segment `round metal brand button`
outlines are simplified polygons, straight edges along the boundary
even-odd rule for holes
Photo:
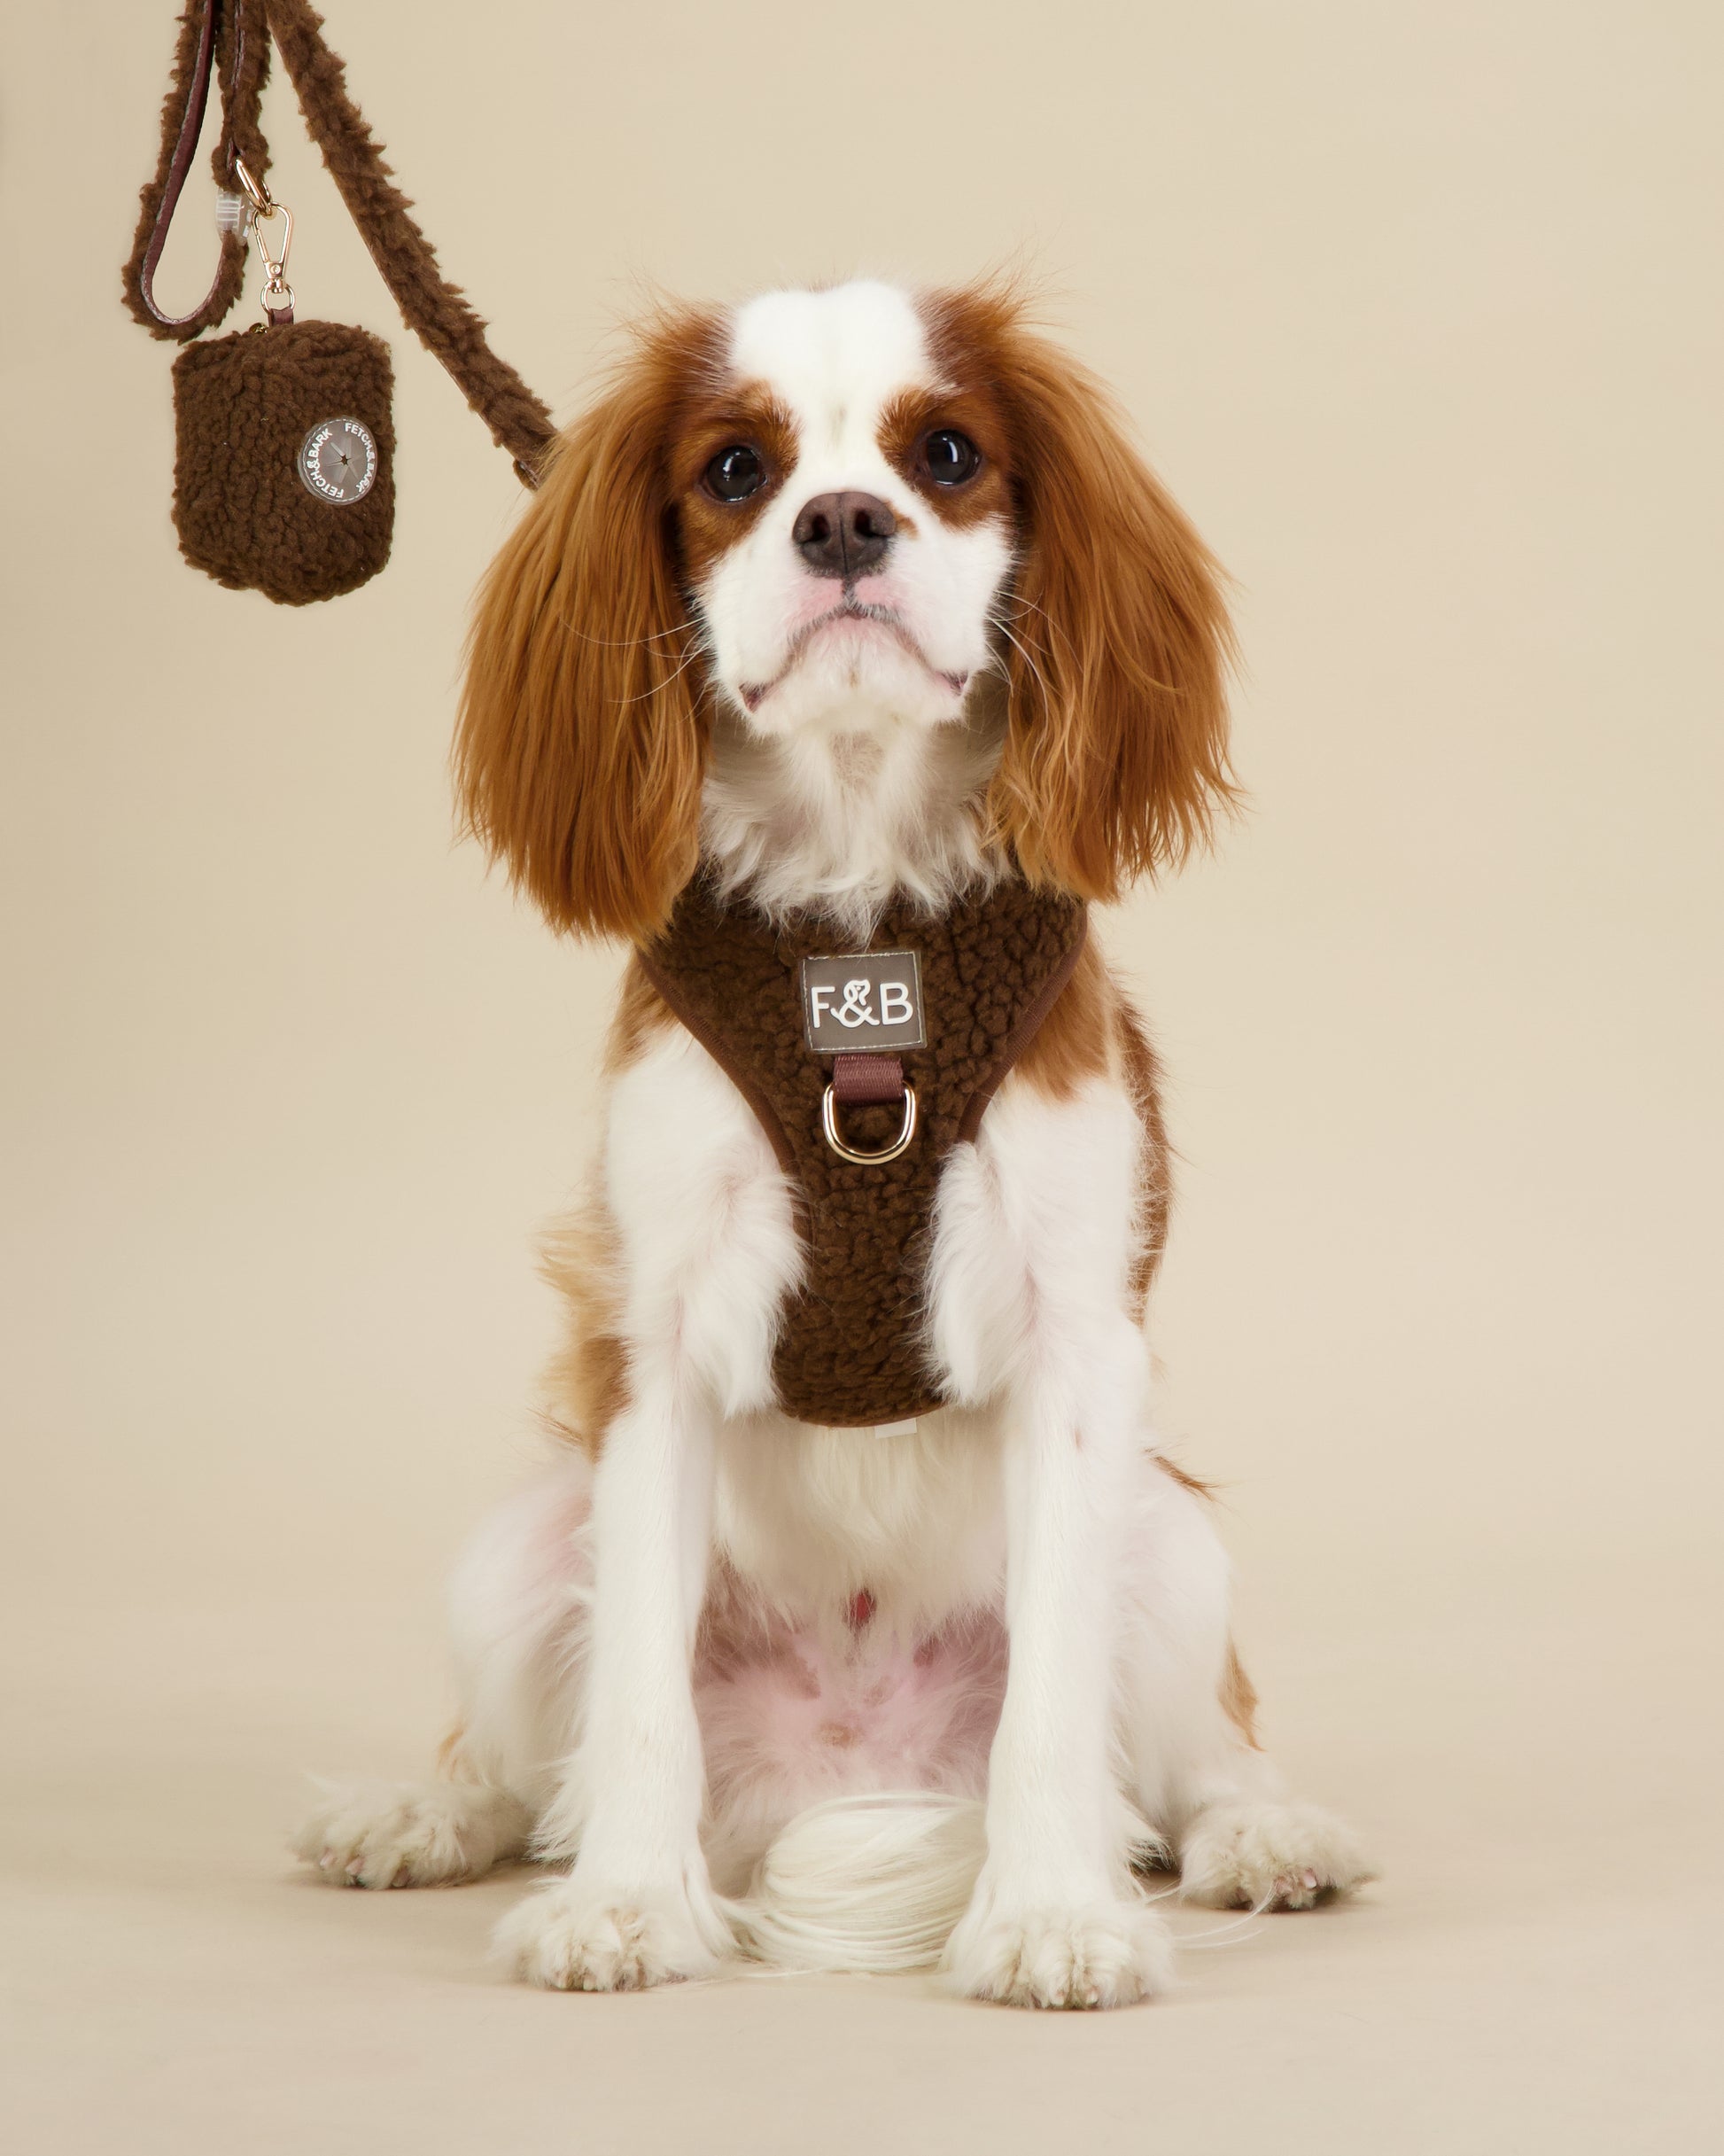
[[[322,421],[307,433],[297,457],[297,470],[303,483],[316,498],[336,506],[349,506],[361,500],[372,488],[377,471],[378,454],[374,436],[362,423],[348,415]]]

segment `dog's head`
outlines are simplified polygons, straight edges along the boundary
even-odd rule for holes
[[[875,725],[937,728],[965,724],[984,676],[1005,683],[1006,733],[982,812],[991,842],[1012,848],[1025,874],[1089,898],[1111,899],[1137,873],[1185,852],[1227,794],[1223,682],[1229,634],[1214,564],[1201,541],[1140,459],[1101,385],[1069,356],[1025,326],[1019,304],[998,286],[920,297],[866,283],[766,295],[735,311],[665,309],[641,328],[607,393],[565,432],[541,486],[483,585],[470,652],[456,761],[469,820],[558,927],[641,938],[660,927],[697,863],[701,792],[715,712],[755,735],[788,739]]]

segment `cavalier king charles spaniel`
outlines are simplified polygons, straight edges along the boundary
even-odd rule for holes
[[[887,1350],[923,1358],[925,1412],[862,1425],[787,1413],[773,1355],[805,1289],[809,1203],[758,1106],[667,998],[651,955],[690,891],[745,933],[866,951],[889,907],[937,922],[1007,885],[1075,916],[1191,850],[1230,799],[1223,690],[1230,635],[1214,559],[1140,457],[1107,393],[997,285],[919,295],[863,281],[654,316],[598,401],[571,425],[481,590],[470,650],[456,764],[468,821],[557,929],[633,946],[606,1055],[603,1125],[584,1201],[547,1244],[566,1316],[550,1384],[556,1461],[491,1518],[460,1565],[452,1598],[462,1705],[434,1781],[330,1786],[295,1846],[324,1880],[370,1888],[458,1882],[524,1854],[555,1868],[505,1919],[501,1951],[534,1985],[611,1991],[706,1975],[748,1958],[804,1969],[939,1966],[964,1995],[1044,2007],[1111,2007],[1168,1984],[1172,1936],[1143,1879],[1158,1868],[1212,1906],[1301,1910],[1372,1876],[1343,1825],[1285,1794],[1254,1732],[1254,1697],[1230,1638],[1228,1569],[1205,1488],[1158,1449],[1143,1309],[1163,1238],[1169,1176],[1153,1053],[1094,941],[1084,941],[972,1132],[928,1131],[928,1213]]]

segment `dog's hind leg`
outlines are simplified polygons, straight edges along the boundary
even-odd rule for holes
[[[1163,1856],[1178,1865],[1184,1898],[1215,1906],[1293,1910],[1351,1889],[1375,1876],[1346,1824],[1318,1807],[1286,1799],[1279,1774],[1256,1741],[1254,1696],[1229,1637],[1229,1566],[1201,1491],[1149,1455],[1138,1484],[1121,1666],[1122,1740],[1132,1794],[1161,1840]]]
[[[458,1884],[524,1852],[577,1731],[590,1580],[587,1533],[590,1470],[583,1456],[572,1452],[554,1469],[511,1496],[485,1521],[456,1568],[450,1611],[461,1697],[461,1721],[438,1756],[438,1776],[420,1782],[320,1782],[320,1798],[292,1839],[292,1850],[328,1884],[376,1888]]]
[[[1303,1802],[1254,1800],[1209,1804],[1192,1817],[1180,1838],[1180,1872],[1184,1898],[1215,1907],[1279,1911],[1306,1910],[1333,1895],[1347,1893],[1377,1877],[1347,1824],[1320,1807]]]
[[[324,1784],[322,1801],[306,1818],[294,1840],[294,1852],[330,1884],[372,1888],[453,1885],[476,1878],[524,1849],[532,1823],[531,1811],[509,1791],[484,1783],[452,1779],[421,1783]]]

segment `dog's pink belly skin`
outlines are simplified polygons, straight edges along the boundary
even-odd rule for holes
[[[985,1793],[988,1757],[1003,1698],[1006,1662],[1005,1627],[992,1613],[972,1614],[916,1645],[875,1637],[879,1621],[846,1633],[768,1623],[746,1615],[732,1632],[728,1613],[715,1608],[710,1615],[695,1672],[695,1701],[703,1739],[712,1812],[717,1819],[744,1813],[757,1826],[785,1820],[821,1798],[865,1791],[922,1789],[978,1797]]]
[[[695,1652],[694,1693],[707,1768],[709,1846],[717,1878],[735,1887],[779,1829],[808,1806],[834,1796],[889,1790],[985,1797],[989,1754],[1004,1697],[1007,1657],[1004,1621],[997,1609],[970,1609],[948,1620],[931,1636],[900,1638],[890,1615],[866,1592],[835,1600],[822,1618],[773,1612],[722,1560],[716,1563]],[[524,1491],[501,1510],[490,1577],[503,1630],[539,1639],[553,1664],[580,1666],[577,1638],[591,1604],[590,1492],[584,1462]]]

